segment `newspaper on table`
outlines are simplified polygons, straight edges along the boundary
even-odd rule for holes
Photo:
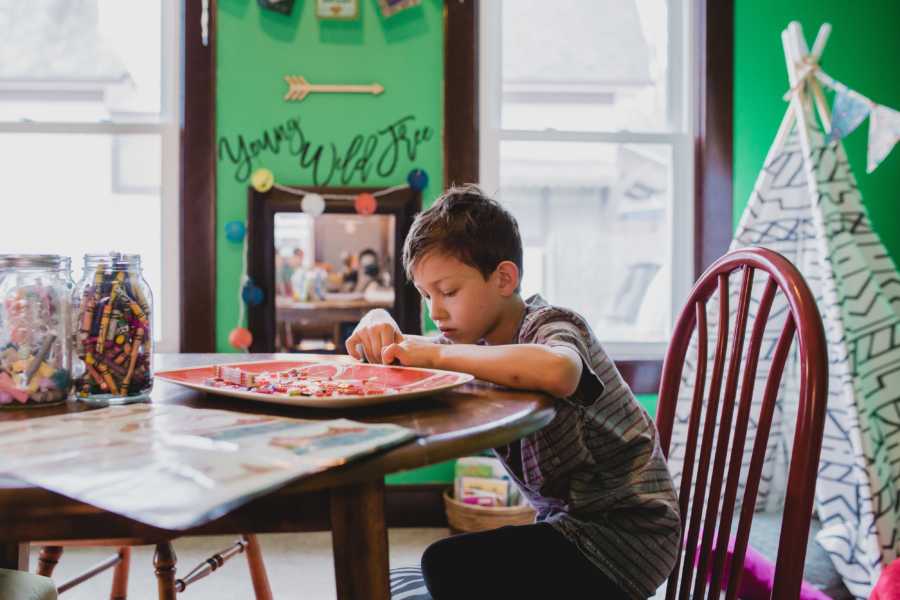
[[[412,430],[391,424],[370,425],[343,419],[316,421],[169,405],[139,404],[0,423],[0,471],[31,484],[159,528],[179,530],[197,526],[221,516],[252,499],[297,478],[343,464],[354,459],[404,442],[416,436]]]

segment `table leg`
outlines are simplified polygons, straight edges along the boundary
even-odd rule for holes
[[[330,510],[337,591],[338,600],[390,600],[388,545],[384,503],[384,481],[378,481],[332,489],[331,494]]]
[[[29,567],[29,555],[30,545],[27,543],[11,542],[0,542],[0,568],[24,571],[28,571]]]

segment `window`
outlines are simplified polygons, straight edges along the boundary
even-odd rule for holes
[[[560,0],[551,4],[535,0],[481,2],[479,53],[481,186],[515,214],[522,233],[524,249],[523,294],[541,293],[548,301],[580,311],[615,359],[661,359],[674,317],[686,296],[692,280],[693,166],[687,49],[689,0]]]
[[[179,5],[173,0],[157,2],[103,0],[0,0],[0,150],[6,175],[1,199],[7,214],[0,221],[0,253],[51,253],[72,256],[74,277],[79,279],[83,253],[116,251],[141,254],[144,275],[154,292],[155,319],[154,334],[159,351],[179,350],[178,269],[178,115]]]

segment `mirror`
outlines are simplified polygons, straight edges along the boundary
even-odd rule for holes
[[[393,309],[396,295],[393,283],[393,264],[396,254],[394,245],[396,216],[390,215],[325,214],[315,218],[301,212],[279,212],[274,215],[274,255],[276,330],[275,351],[283,352],[335,351],[342,336],[341,329],[352,328],[367,311],[377,308]]]
[[[249,327],[253,335],[252,352],[304,352],[345,353],[344,342],[364,314],[377,307],[388,310],[405,333],[421,332],[419,295],[407,280],[400,263],[402,243],[421,204],[421,194],[406,187],[385,193],[367,188],[295,188],[280,186],[263,193],[248,189],[248,276],[264,291],[264,300],[259,306],[247,306]],[[376,213],[369,215],[357,214],[352,200],[361,192],[379,193]],[[303,192],[316,192],[325,198],[325,213],[315,217],[301,210]]]

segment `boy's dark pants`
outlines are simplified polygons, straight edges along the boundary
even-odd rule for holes
[[[578,599],[615,600],[628,597],[555,529],[546,523],[537,523],[529,525],[509,526],[483,532],[462,534],[439,540],[427,548],[422,557],[421,565],[426,584],[434,600],[481,599]]]

